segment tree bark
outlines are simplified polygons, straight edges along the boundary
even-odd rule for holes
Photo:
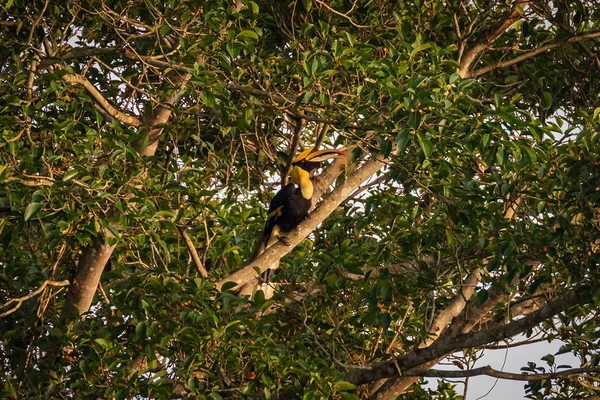
[[[85,248],[79,261],[77,273],[70,286],[63,311],[63,317],[76,313],[80,315],[88,312],[93,300],[102,273],[115,247],[114,245],[108,245],[107,240],[111,236],[106,230],[103,235],[103,243],[97,240],[91,245]]]

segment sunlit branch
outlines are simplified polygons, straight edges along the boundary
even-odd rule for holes
[[[96,88],[96,87],[83,76],[74,74],[66,74],[61,78],[68,83],[83,86],[110,116],[126,124],[136,127],[141,126],[141,121],[135,117],[124,113],[114,108]]]
[[[183,238],[187,248],[198,271],[203,278],[209,277],[207,271],[201,261],[198,253],[193,242],[186,229],[186,227],[178,226],[178,229]]]
[[[353,173],[328,196],[319,206],[315,211],[310,214],[310,218],[304,222],[294,231],[287,236],[288,246],[284,244],[278,243],[269,248],[252,262],[242,269],[219,281],[216,285],[219,290],[225,283],[230,282],[235,283],[234,288],[238,288],[242,285],[248,282],[256,276],[256,268],[262,273],[271,265],[276,261],[287,254],[306,237],[341,204],[344,199],[363,182],[378,171],[382,167],[383,162],[379,160],[370,160]],[[312,198],[318,198],[315,190]]]

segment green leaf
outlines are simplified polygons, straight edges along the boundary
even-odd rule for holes
[[[413,49],[410,54],[409,57],[411,59],[418,53],[428,49],[432,47],[432,44],[428,42],[418,46]]]
[[[310,11],[312,7],[312,0],[302,0],[302,3],[306,11]]]
[[[397,153],[398,155],[403,154],[409,141],[409,130],[407,129],[402,129],[398,134],[396,138],[397,144]]]
[[[412,129],[416,130],[419,128],[421,121],[421,113],[418,111],[413,111],[409,116],[409,125]]]
[[[156,212],[154,216],[156,217],[167,218],[172,218],[176,215],[175,214],[173,211],[163,210],[161,211]]]
[[[471,79],[466,79],[461,81],[457,86],[458,91],[462,91],[467,88],[471,86],[476,82],[475,79],[469,78]]]
[[[128,398],[129,394],[129,389],[125,388],[123,388],[119,390],[115,396],[115,400],[124,400]]]
[[[63,182],[67,182],[72,179],[76,177],[79,173],[79,171],[73,169],[68,171],[63,175]]]
[[[544,108],[548,109],[552,107],[553,101],[552,95],[548,92],[544,91],[542,96],[543,104],[542,104]]]
[[[501,107],[502,103],[502,95],[499,93],[495,93],[494,97],[495,99],[495,105],[497,109]]]
[[[208,91],[205,91],[201,92],[201,98],[204,104],[209,107],[213,105],[214,103],[215,98],[212,92]]]
[[[238,57],[240,53],[241,48],[240,45],[232,42],[230,42],[226,44],[226,49],[231,58],[234,59]]]
[[[24,220],[27,221],[34,217],[38,214],[42,207],[42,203],[36,202],[31,202],[26,208],[24,215]]]
[[[419,142],[420,146],[426,158],[430,157],[433,152],[434,147],[432,143],[426,138],[421,134],[420,133],[417,135]]]
[[[258,14],[259,12],[259,8],[258,4],[252,1],[250,1],[250,6],[253,14]]]
[[[338,390],[343,391],[353,390],[357,388],[357,386],[349,382],[345,381],[337,381],[334,383],[334,387]]]
[[[500,265],[501,264],[499,259],[495,258],[493,258],[489,260],[486,267],[488,272],[491,272],[497,269]]]
[[[276,301],[274,300],[267,300],[269,301],[265,301],[260,307],[260,311],[262,312],[265,312],[270,306],[276,303]]]
[[[96,338],[94,341],[105,349],[110,349],[115,346],[114,345],[113,343],[103,338]]]
[[[599,107],[595,108],[595,109],[593,113],[593,119],[597,119],[599,114],[600,114],[600,107]]]
[[[243,30],[238,34],[238,38],[242,38],[245,37],[250,38],[256,40],[259,38],[257,33],[253,30]]]

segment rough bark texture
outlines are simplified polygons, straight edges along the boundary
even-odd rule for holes
[[[84,249],[78,265],[78,271],[70,286],[63,311],[63,315],[69,315],[75,313],[82,314],[87,312],[91,305],[102,273],[115,247],[106,243],[109,235],[105,233],[104,238],[104,244],[97,241]]]

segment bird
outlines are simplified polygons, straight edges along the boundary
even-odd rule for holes
[[[310,173],[328,159],[345,158],[346,154],[342,151],[337,149],[329,149],[317,150],[312,146],[298,154],[293,161],[290,174],[292,182],[282,187],[275,195],[270,203],[264,228],[262,235],[252,258],[254,260],[267,249],[279,241],[289,246],[286,235],[295,229],[307,216],[311,205],[314,187],[310,177]],[[260,277],[260,288],[265,292],[269,290],[268,281],[274,269],[267,269]]]
[[[310,172],[319,167],[321,163],[329,159],[347,157],[343,151],[335,149],[327,149],[315,151],[314,147],[310,147],[299,154],[292,162],[291,177],[292,182],[281,188],[272,199],[268,211],[267,218],[263,232],[259,249],[256,256],[260,254],[279,241],[289,246],[285,235],[294,230],[307,216],[310,208],[314,190],[314,186],[310,178]]]

